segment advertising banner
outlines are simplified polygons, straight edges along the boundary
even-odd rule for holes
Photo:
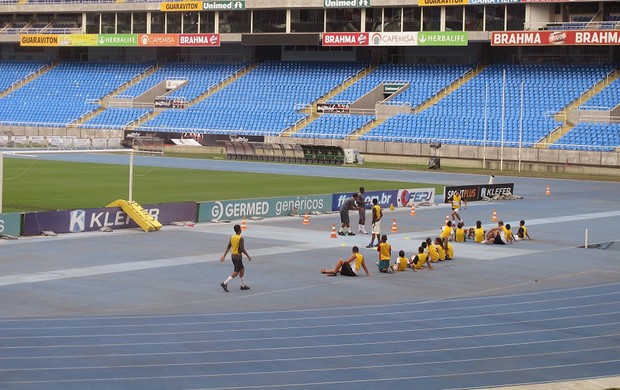
[[[216,47],[220,46],[220,38],[219,34],[59,34],[22,34],[20,37],[20,46],[65,46],[69,47],[76,46],[124,47],[147,46],[157,47],[176,46],[207,47]]]
[[[496,32],[491,32],[491,46],[535,46],[558,45],[620,45],[620,30],[595,30],[591,31],[583,30],[577,30],[573,31],[518,31]]]
[[[418,46],[468,46],[468,33],[464,31],[448,31],[446,32],[418,32]]]
[[[179,46],[179,34],[140,34],[138,42],[139,46],[165,47],[174,46]]]
[[[202,10],[202,1],[180,1],[178,2],[164,2],[160,3],[160,10],[163,12],[179,12],[198,11]]]
[[[397,204],[398,190],[388,190],[386,191],[369,191],[365,192],[366,208],[370,208],[372,204],[372,199],[377,197],[378,203],[381,207],[386,208],[392,205],[396,206]],[[348,193],[339,193],[331,195],[332,207],[331,211],[339,211],[346,199],[352,196],[353,192]]]
[[[246,8],[245,0],[208,0],[203,2],[203,10],[214,10],[235,11],[245,10]]]
[[[67,34],[63,35],[59,35],[60,39],[59,45],[62,46],[83,46],[81,47],[87,46],[89,47],[94,46],[98,46],[98,42],[99,36],[98,34]]]
[[[455,192],[460,192],[464,200],[469,201],[477,201],[482,200],[485,198],[490,198],[496,195],[501,195],[514,194],[514,183],[502,183],[500,184],[488,184],[476,185],[456,186],[444,187],[444,203],[449,203],[448,199],[450,199]]]
[[[316,108],[317,112],[322,113],[348,113],[350,110],[350,104],[332,103],[317,103],[317,107]]]
[[[418,0],[418,5],[421,6],[440,6],[461,5],[466,5],[468,4],[468,0]]]
[[[67,210],[32,212],[24,213],[23,236],[39,235],[43,231],[52,231],[56,233],[73,233],[89,231],[96,231],[104,227],[108,227],[113,229],[134,228],[138,226],[122,209],[116,207],[104,208]],[[141,206],[153,217],[163,224],[169,224],[176,221],[196,221],[197,205],[194,201]]]
[[[514,194],[514,183],[506,183],[502,184],[496,184],[480,185],[480,192],[479,190],[481,200],[485,198],[491,198],[497,195],[505,195]]]
[[[322,33],[322,46],[368,46],[369,42],[368,33]]]
[[[21,235],[21,213],[2,213],[0,216],[0,235],[4,235],[17,236]]]
[[[426,203],[435,204],[435,197],[436,193],[435,188],[416,188],[414,189],[402,189],[398,190],[397,198],[397,202],[394,206],[401,207],[410,207],[414,204],[417,205],[422,203]]]
[[[480,200],[479,189],[479,185],[468,185],[464,186],[456,186],[444,187],[444,197],[443,202],[448,204],[449,200],[455,192],[460,192],[463,199],[467,201],[475,201]]]
[[[309,195],[305,196],[274,198],[264,198],[218,201],[200,202],[198,212],[198,222],[203,222],[229,220],[254,217],[271,217],[286,216],[295,213],[301,213],[317,211],[322,212],[330,211],[332,207],[331,202],[332,202],[331,195]]]
[[[323,8],[366,8],[371,6],[371,0],[323,0]]]
[[[137,34],[99,34],[97,40],[97,45],[107,47],[118,47],[137,46]]]
[[[416,46],[418,43],[418,32],[384,32],[382,33],[378,32],[370,33],[370,37],[369,46]]]
[[[20,46],[43,46],[47,47],[54,46],[59,46],[59,35],[55,34],[20,34]]]
[[[179,46],[208,46],[215,47],[220,46],[220,38],[219,34],[179,34]]]

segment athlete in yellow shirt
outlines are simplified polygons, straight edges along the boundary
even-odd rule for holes
[[[242,255],[245,254],[249,261],[253,260],[244,247],[244,240],[241,236],[241,226],[237,224],[234,227],[235,234],[231,236],[227,247],[220,260],[221,262],[225,262],[225,257],[229,250],[231,251],[231,258],[234,266],[234,270],[226,280],[219,285],[228,293],[228,284],[238,275],[240,276],[241,286],[240,290],[248,290],[251,288],[246,285],[244,274],[245,269],[242,260]]]
[[[358,271],[363,268],[367,276],[371,276],[369,272],[366,265],[364,256],[359,252],[359,248],[357,246],[353,246],[351,256],[346,260],[340,258],[333,269],[321,269],[321,273],[330,276],[335,276],[339,273],[344,276],[356,276]]]
[[[431,262],[435,262],[439,261],[439,253],[438,253],[436,248],[432,241],[430,237],[426,239],[427,247],[426,249],[429,256],[429,259]]]
[[[399,256],[395,263],[393,264],[391,268],[393,272],[406,271],[408,266],[408,260],[405,256],[405,254],[404,250],[400,250],[399,252]]]
[[[377,252],[379,253],[379,261],[378,268],[380,272],[389,272],[390,268],[391,252],[391,245],[387,241],[387,235],[383,234],[381,238],[381,242],[377,248]]]
[[[451,215],[453,222],[454,220],[455,222],[457,218],[460,222],[464,222],[459,214],[461,207],[462,202],[465,205],[464,209],[467,209],[467,204],[466,200],[462,198],[461,193],[457,191],[447,200],[450,200],[451,202],[452,211]]]
[[[414,272],[417,272],[418,269],[421,269],[424,264],[426,264],[428,268],[432,270],[433,268],[428,260],[428,255],[429,254],[425,253],[425,249],[422,245],[418,249],[418,254],[412,256],[411,260],[409,263],[409,267],[413,269]]]
[[[440,234],[440,237],[445,241],[452,239],[454,232],[451,221],[447,221],[445,225],[444,225]]]

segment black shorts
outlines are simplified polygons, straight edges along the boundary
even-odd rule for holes
[[[350,265],[350,264],[345,262],[342,266],[340,271],[341,275],[346,276],[356,276],[355,272],[352,269]]]
[[[500,234],[499,233],[495,236],[493,244],[505,245],[505,243],[502,239]]]
[[[244,267],[242,259],[242,255],[233,255],[231,256],[234,267],[234,272],[241,272],[244,268]]]

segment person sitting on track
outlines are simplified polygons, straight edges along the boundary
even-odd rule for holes
[[[423,246],[419,246],[417,255],[413,255],[409,263],[408,264],[411,269],[415,272],[420,269],[422,269],[423,265],[426,264],[429,270],[433,270],[433,268],[428,260],[428,255],[425,251],[425,248]]]
[[[528,233],[527,227],[525,226],[525,222],[524,220],[520,220],[519,226],[515,240],[524,240],[526,236],[529,240],[532,240]]]
[[[359,254],[359,249],[357,246],[353,246],[351,256],[346,260],[340,258],[333,269],[321,269],[321,273],[330,276],[337,276],[339,272],[342,276],[357,276],[357,272],[361,269],[365,271],[367,276],[371,276],[367,268],[364,257],[360,252]]]
[[[467,234],[466,229],[462,226],[464,226],[463,222],[459,222],[456,229],[454,234],[455,238],[455,242],[465,242]]]

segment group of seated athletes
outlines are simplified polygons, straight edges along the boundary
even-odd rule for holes
[[[447,221],[442,230],[442,237],[444,233],[451,234],[455,242],[464,242],[468,239],[472,239],[475,243],[496,244],[503,245],[508,244],[512,244],[518,241],[526,239],[531,240],[524,220],[521,220],[516,234],[515,235],[510,224],[504,224],[501,220],[497,222],[497,226],[486,232],[482,226],[482,222],[478,220],[475,227],[465,228],[462,221],[454,227],[451,221]]]
[[[482,226],[482,221],[476,221],[476,227],[465,228],[461,220],[455,227],[449,219],[442,228],[440,235],[433,240],[429,237],[420,244],[416,253],[407,259],[404,249],[399,251],[399,256],[395,263],[391,265],[391,246],[387,241],[387,235],[383,234],[377,248],[379,256],[378,268],[381,273],[394,273],[411,269],[415,272],[422,269],[425,265],[428,269],[433,270],[432,263],[454,259],[454,249],[450,241],[459,242],[465,242],[470,239],[477,243],[506,245],[525,239],[533,239],[529,236],[524,219],[520,221],[517,235],[513,234],[510,224],[504,225],[503,221],[498,221],[497,226],[486,232]],[[359,271],[363,269],[367,276],[371,276],[364,258],[357,246],[353,246],[351,255],[347,260],[340,258],[333,269],[321,269],[321,273],[330,276],[335,276],[339,274],[346,276],[356,276]]]

